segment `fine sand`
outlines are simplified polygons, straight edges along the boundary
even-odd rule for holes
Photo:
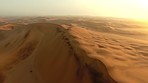
[[[148,45],[147,41],[135,39],[130,38],[113,34],[97,32],[85,29],[80,27],[76,25],[59,25],[47,23],[35,23],[37,24],[21,25],[17,26],[13,25],[13,28],[5,29],[5,27],[10,27],[10,25],[6,25],[1,28],[0,33],[0,83],[148,83],[148,78],[147,80],[148,74]]]

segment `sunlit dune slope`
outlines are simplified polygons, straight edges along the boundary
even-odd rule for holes
[[[75,32],[75,30],[79,32],[82,29],[76,29],[72,31],[74,29],[68,28],[64,28],[61,26],[53,24],[43,24],[37,23],[39,24],[32,24],[20,27],[21,26],[15,26],[12,30],[0,31],[1,36],[0,43],[0,83],[116,83],[116,81],[112,79],[113,78],[109,75],[108,70],[104,63],[100,60],[96,58],[90,57],[88,52],[87,54],[84,50],[77,42],[79,42],[71,32]],[[85,34],[83,33],[81,34],[77,34],[77,36],[80,36]]]
[[[148,65],[147,67],[148,61],[148,42],[143,40],[135,39],[123,36],[121,36],[113,34],[97,32],[92,31],[81,28],[78,26],[72,26],[69,32],[72,37],[74,38],[75,42],[73,43],[72,44],[76,51],[74,52],[79,52],[77,51],[82,50],[81,52],[83,51],[84,56],[80,56],[82,57],[80,58],[82,62],[87,62],[87,60],[89,64],[89,60],[82,58],[83,57],[86,55],[94,59],[98,60],[102,62],[106,65],[108,71],[111,77],[119,83],[148,83],[148,78],[147,80],[148,74]],[[97,69],[99,69],[98,67]]]
[[[148,42],[146,41],[139,40],[113,34],[98,32],[93,31],[82,28],[77,25],[62,25],[62,26],[54,24],[44,23],[35,23],[37,24],[21,25],[13,26],[12,30],[1,30],[0,33],[0,83],[148,83],[147,76],[148,78],[148,71],[147,73],[148,68],[147,63],[148,65]]]
[[[10,30],[14,28],[14,25],[12,24],[5,24],[0,26],[0,30]]]

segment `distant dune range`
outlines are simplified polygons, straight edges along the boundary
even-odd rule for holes
[[[77,25],[59,25],[47,23],[34,23],[36,24],[20,25],[13,25],[13,28],[5,29],[8,25],[0,30],[0,83],[148,83],[148,78],[147,80],[148,74],[148,43],[145,41],[138,40],[112,34],[107,34],[105,33],[88,30]]]

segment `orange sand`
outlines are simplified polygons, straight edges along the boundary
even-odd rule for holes
[[[22,25],[23,29],[19,26],[15,26],[12,30],[0,31],[1,36],[0,41],[0,83],[148,83],[148,65],[147,67],[148,61],[148,43],[144,41],[136,40],[116,35],[91,31],[80,27],[76,25],[62,26],[54,24],[42,23],[35,23],[37,24]]]

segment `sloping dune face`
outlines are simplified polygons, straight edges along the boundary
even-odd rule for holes
[[[100,60],[96,58],[92,58],[79,44],[79,40],[76,39],[82,34],[77,34],[77,36],[71,33],[75,31],[79,31],[82,29],[76,29],[73,31],[73,29],[68,28],[64,28],[61,26],[53,24],[29,24],[31,25],[21,26],[24,28],[17,27],[17,26],[11,30],[5,31],[0,31],[1,36],[2,36],[0,40],[0,83],[117,83],[117,82],[113,80],[108,71],[105,64]]]
[[[0,26],[0,30],[9,30],[13,29],[14,26],[11,24],[8,24]]]
[[[104,63],[109,73],[114,80],[119,83],[148,83],[148,78],[147,80],[148,74],[148,42],[130,38],[117,35],[101,33],[100,32],[96,32],[84,29],[85,28],[81,28],[78,26],[72,26],[69,32],[72,37],[73,37],[75,41],[74,40],[72,44],[76,49],[74,50],[78,50],[75,52],[80,52],[78,51],[83,50],[83,55],[86,55],[90,57],[98,60]],[[85,57],[83,56],[81,56],[80,60],[83,62],[91,63],[90,60],[86,59],[86,57],[84,58],[81,57]],[[95,65],[94,69],[96,68],[97,71],[102,71],[100,70]],[[78,47],[76,46],[80,46],[80,48]],[[101,65],[100,63],[99,65]]]

